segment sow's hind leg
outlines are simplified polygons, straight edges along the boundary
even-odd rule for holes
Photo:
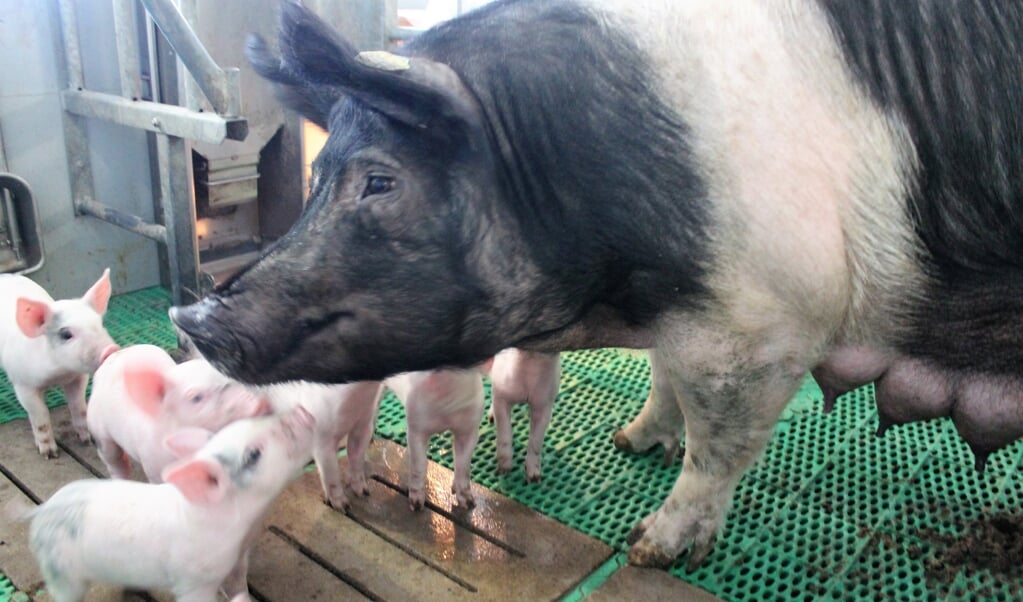
[[[657,358],[678,395],[685,421],[686,450],[681,474],[663,505],[640,522],[628,537],[630,563],[643,566],[667,567],[691,545],[688,567],[693,570],[709,554],[727,513],[737,483],[765,445],[783,408],[797,389],[804,371],[785,359],[794,355],[782,353],[773,356],[766,346],[738,337],[701,333],[690,340],[675,363],[663,350]]]

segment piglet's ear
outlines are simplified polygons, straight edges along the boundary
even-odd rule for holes
[[[201,505],[214,504],[223,499],[228,487],[227,477],[219,463],[210,460],[198,458],[180,461],[165,468],[162,474],[163,481],[177,487],[186,498],[193,503]]]
[[[49,304],[45,302],[19,297],[16,302],[16,322],[20,330],[26,337],[33,338],[40,336],[43,332],[44,325],[51,315],[51,310]]]
[[[165,448],[172,452],[176,457],[181,458],[189,456],[193,454],[204,446],[214,434],[211,431],[197,427],[189,427],[177,430],[166,437],[163,442]]]
[[[160,369],[144,361],[126,362],[124,369],[124,380],[125,390],[130,401],[150,416],[156,416],[163,410],[163,401],[166,394],[167,384],[165,376]]]
[[[475,99],[456,73],[447,65],[426,59],[404,57],[384,52],[359,52],[353,45],[339,37],[330,27],[302,5],[295,2],[285,2],[282,7],[279,40],[282,57],[271,74],[260,72],[265,76],[276,81],[283,79],[324,87],[333,92],[351,96],[393,119],[415,128],[446,138],[460,131],[461,127],[480,123],[482,114]]]
[[[105,313],[111,293],[111,285],[109,275],[110,271],[107,267],[97,282],[83,295],[82,299],[91,305],[98,314],[102,315]]]

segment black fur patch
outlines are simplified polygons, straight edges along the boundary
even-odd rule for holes
[[[502,149],[501,191],[521,226],[536,265],[582,297],[600,300],[618,309],[629,323],[643,324],[668,305],[696,304],[706,293],[703,278],[708,261],[706,191],[691,159],[685,123],[657,96],[647,59],[631,39],[610,28],[585,8],[571,1],[519,0],[495,3],[424,33],[406,46],[407,54],[424,56],[450,65],[477,96],[486,116],[494,148]]]
[[[853,72],[880,107],[895,115],[908,126],[920,163],[915,187],[907,201],[926,256],[921,259],[932,281],[921,302],[914,302],[909,309],[913,322],[912,334],[900,343],[904,353],[928,358],[949,368],[1017,374],[1023,358],[1023,53],[1023,3],[1005,1],[909,0],[821,0]]]

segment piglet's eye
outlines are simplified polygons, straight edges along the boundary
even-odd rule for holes
[[[395,182],[394,178],[388,176],[372,175],[367,178],[366,186],[362,194],[362,198],[374,195],[384,194],[393,190],[395,186]]]
[[[261,456],[261,450],[258,448],[252,448],[247,451],[244,458],[243,463],[244,468],[250,468],[258,462]]]
[[[66,342],[73,338],[73,334],[69,328],[64,327],[58,331],[58,335],[61,340]]]

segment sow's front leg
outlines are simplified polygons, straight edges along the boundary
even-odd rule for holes
[[[688,570],[696,568],[710,552],[730,506],[736,484],[764,447],[783,408],[798,388],[802,374],[800,369],[784,359],[793,355],[779,353],[774,361],[767,359],[777,352],[740,338],[706,332],[691,338],[699,343],[699,351],[686,347],[672,353],[663,348],[658,351],[659,367],[676,392],[685,421],[686,450],[681,473],[668,497],[660,508],[643,519],[629,535],[629,563],[642,566],[666,567],[691,546]]]

